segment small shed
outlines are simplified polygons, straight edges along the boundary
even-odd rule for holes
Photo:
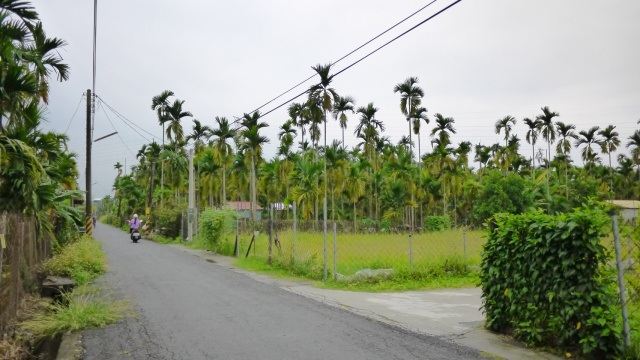
[[[227,202],[227,206],[231,209],[236,211],[241,219],[251,219],[251,202],[247,201],[236,201],[234,202]],[[257,214],[257,221],[261,221],[262,212],[263,208],[256,204],[255,203]]]
[[[637,222],[640,205],[640,200],[608,200],[608,204],[609,203],[619,208],[620,216],[626,221],[634,223]]]

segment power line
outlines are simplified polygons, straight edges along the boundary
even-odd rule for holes
[[[134,153],[131,151],[122,138],[118,132],[117,134],[125,148],[128,150],[131,155],[135,157]],[[110,119],[108,115],[104,109],[105,108],[101,106],[101,108],[103,111],[103,112],[112,126],[115,131],[117,132],[117,130]]]
[[[330,65],[334,65],[367,45],[380,37],[404,22],[415,15],[428,7],[434,3],[439,0],[434,0],[405,18],[376,36],[358,47],[330,64]],[[318,74],[314,74],[297,84],[292,87],[254,110],[250,113],[257,111],[276,100],[314,77]]]
[[[402,33],[386,43],[341,70],[332,76],[335,77],[357,64],[371,55],[375,53],[388,45],[403,36],[420,26],[434,18],[458,3],[463,0],[457,0],[428,18]],[[260,116],[263,117],[287,104],[308,92],[308,90],[301,93],[281,104],[265,113]]]
[[[376,49],[355,62],[338,72],[334,74],[334,77],[337,76],[371,55],[375,53],[401,37],[412,31],[450,8],[458,3],[463,0],[457,0],[428,18],[402,33],[386,43]]]
[[[116,110],[105,101],[99,96],[95,95],[103,104],[118,117],[122,120],[129,123],[133,125],[142,131],[155,138],[159,140],[160,140],[160,138],[151,133],[147,131],[143,128],[127,118]],[[145,141],[146,139],[149,143],[149,140],[145,138]],[[145,137],[141,135],[143,138]]]
[[[77,112],[82,102],[82,101],[85,97],[85,93],[83,92],[80,99],[77,107],[72,116],[64,133],[66,135]]]

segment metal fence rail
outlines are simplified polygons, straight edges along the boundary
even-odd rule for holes
[[[0,333],[4,331],[18,312],[26,294],[37,289],[38,283],[36,276],[36,270],[38,265],[51,256],[51,243],[47,240],[37,239],[34,219],[18,214],[5,214],[0,214]]]

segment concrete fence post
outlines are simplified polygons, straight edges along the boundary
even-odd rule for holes
[[[467,261],[467,250],[466,235],[466,231],[463,231],[463,242],[464,260],[465,270],[466,270],[468,266]]]
[[[293,263],[295,266],[296,260],[296,242],[297,222],[297,218],[296,213],[297,207],[296,202],[293,202]]]
[[[410,267],[411,272],[413,268],[412,248],[412,235],[410,232],[409,237],[409,253]]]
[[[337,278],[337,226],[335,222],[333,224],[333,236],[334,244],[333,248],[334,256],[334,280],[338,279]]]

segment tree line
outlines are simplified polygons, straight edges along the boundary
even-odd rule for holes
[[[114,164],[119,173],[114,184],[118,213],[128,213],[148,206],[153,208],[184,207],[188,188],[188,159],[185,147],[192,142],[195,153],[197,200],[199,207],[220,207],[231,201],[246,201],[265,207],[272,203],[297,204],[301,219],[320,220],[326,200],[328,219],[353,221],[355,226],[362,220],[384,222],[395,227],[420,228],[425,216],[448,216],[456,225],[481,224],[488,214],[501,211],[522,211],[539,207],[551,213],[568,211],[588,197],[630,199],[640,196],[640,130],[622,138],[613,125],[580,130],[574,125],[560,121],[560,114],[544,106],[538,115],[522,119],[529,129],[521,136],[535,149],[536,144],[546,143],[547,152],[527,155],[520,153],[521,137],[513,132],[517,119],[508,115],[495,122],[496,134],[504,135],[504,142],[487,146],[464,141],[453,145],[451,135],[456,133],[455,120],[440,113],[429,116],[421,101],[425,94],[416,77],[410,77],[392,87],[408,127],[406,134],[395,145],[384,133],[386,124],[376,116],[379,110],[373,103],[357,106],[353,96],[342,96],[332,86],[331,65],[318,65],[313,67],[321,81],[309,88],[304,101],[291,103],[288,108],[289,119],[279,128],[278,139],[270,139],[261,134],[268,125],[257,111],[234,120],[216,116],[210,127],[195,119],[188,135],[181,124],[193,115],[184,109],[184,100],[177,99],[172,91],[165,91],[152,98],[151,109],[156,112],[159,125],[163,127],[163,144],[151,143],[143,145],[137,155],[139,163],[128,176],[122,176],[120,163]],[[341,139],[326,143],[326,124],[332,119],[337,121],[342,131]],[[343,139],[349,121],[357,121],[354,134],[361,142],[348,149]],[[263,157],[263,146],[273,140],[279,142],[276,153],[270,160]],[[612,166],[612,158],[622,145],[631,150],[631,156],[617,154],[618,167]],[[424,131],[429,134],[432,150],[423,152],[421,140]],[[580,150],[584,165],[572,164],[571,151]],[[279,216],[292,217],[287,210]],[[555,147],[556,155],[551,157],[551,147]]]
[[[83,193],[75,189],[78,174],[75,154],[67,150],[68,137],[64,134],[42,131],[45,109],[49,98],[50,82],[54,79],[65,82],[69,76],[69,67],[59,55],[59,50],[67,44],[63,39],[48,37],[34,7],[28,2],[20,0],[5,0],[0,3],[0,211],[35,217],[38,236],[50,238],[54,245],[59,245],[73,236],[76,231],[75,223],[81,223],[81,211],[71,206],[70,198],[82,198]]]

